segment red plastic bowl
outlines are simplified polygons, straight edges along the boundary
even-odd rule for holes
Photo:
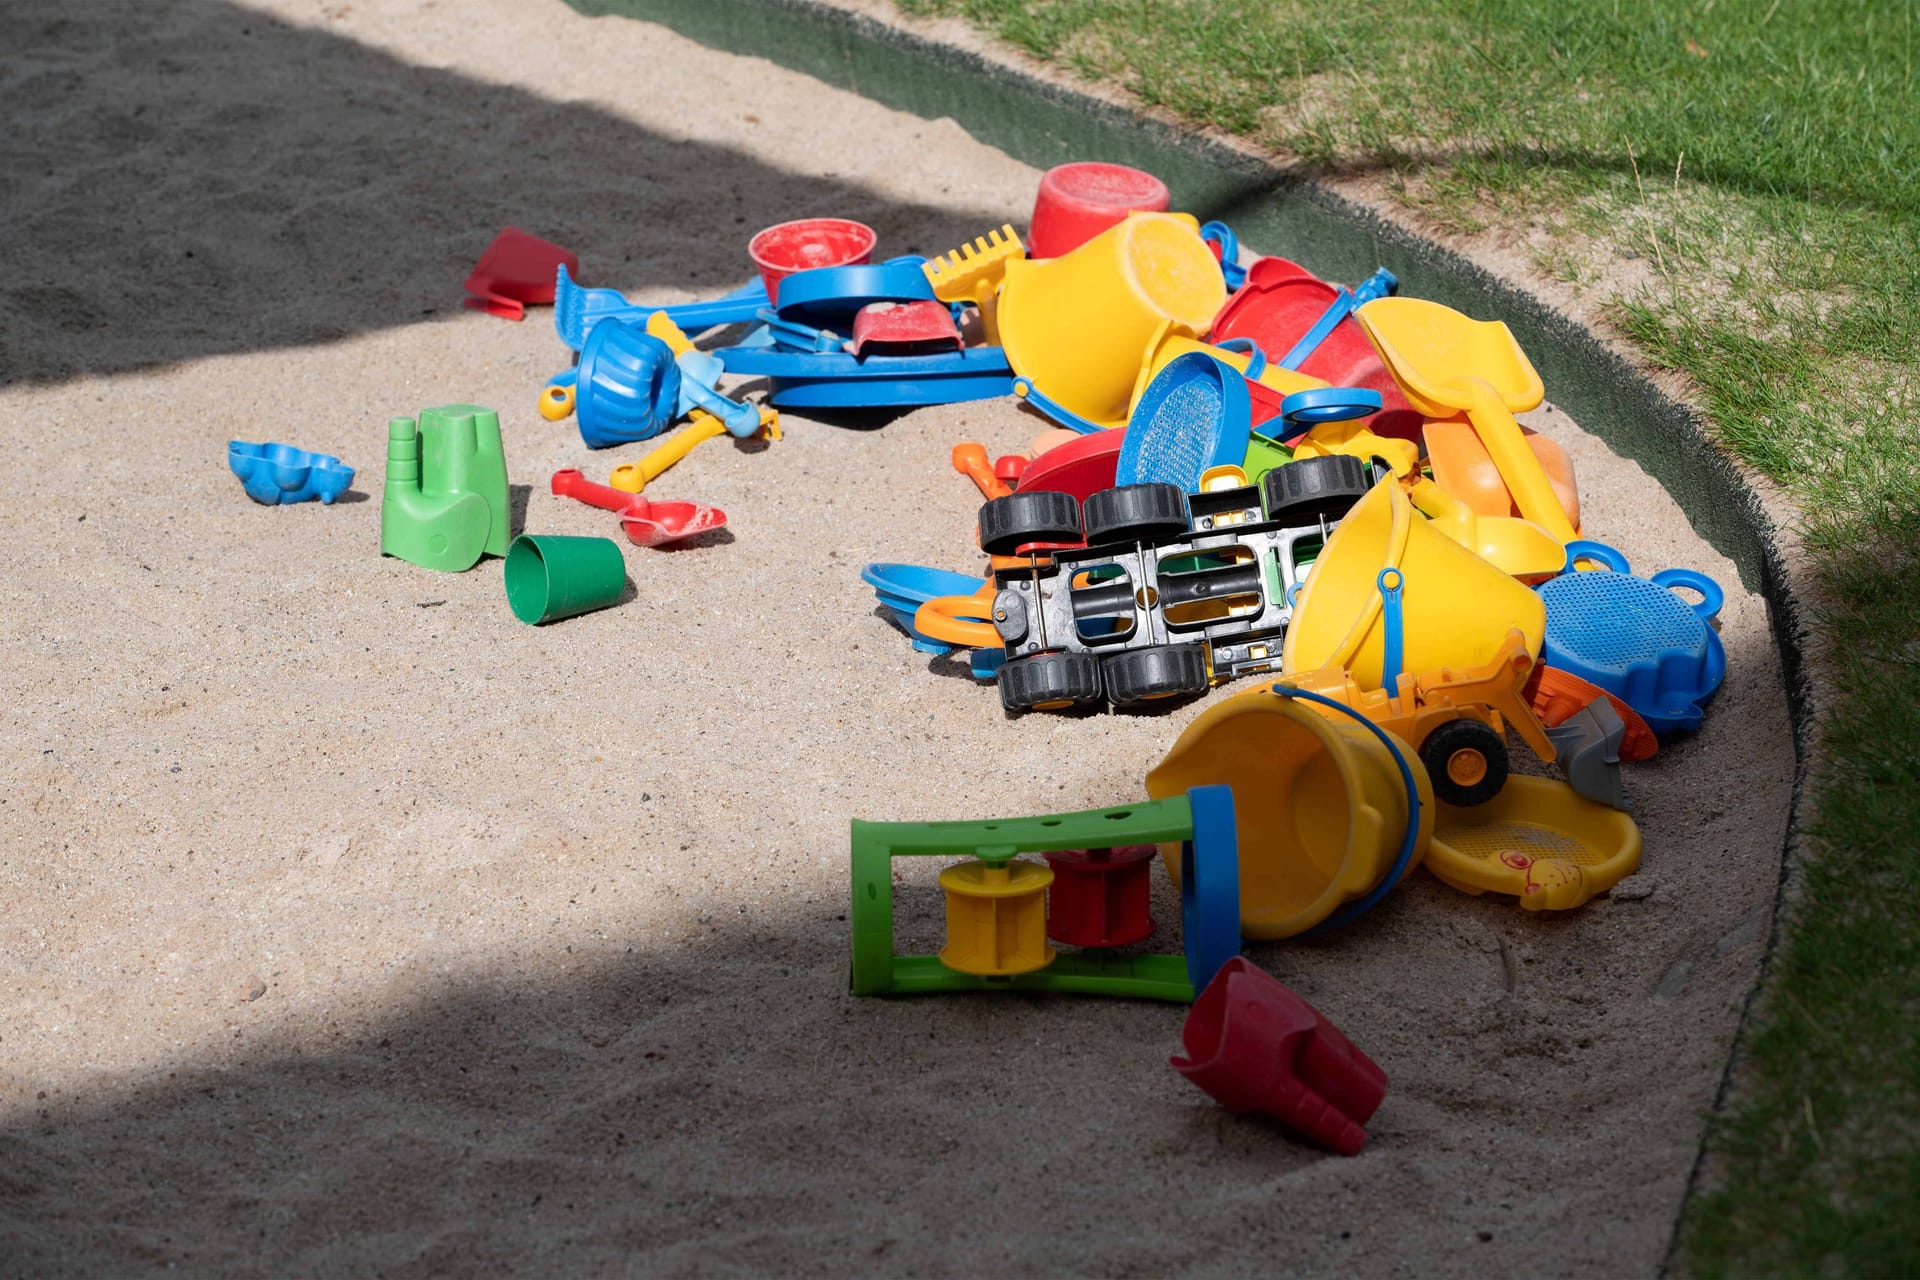
[[[759,232],[749,241],[748,252],[759,271],[770,301],[777,303],[778,283],[791,273],[818,268],[867,264],[877,243],[877,232],[864,224],[840,218],[810,218],[774,225]]]
[[[1164,212],[1171,206],[1168,186],[1152,175],[1123,165],[1100,162],[1075,162],[1051,168],[1042,177],[1029,230],[1028,256],[1035,259],[1058,257],[1080,246],[1135,211]]]

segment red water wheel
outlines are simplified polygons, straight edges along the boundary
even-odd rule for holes
[[[1118,947],[1142,940],[1152,935],[1150,864],[1157,851],[1153,845],[1051,851],[1044,855],[1055,876],[1049,890],[1047,934],[1054,941],[1080,947]]]

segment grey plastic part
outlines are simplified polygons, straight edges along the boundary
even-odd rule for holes
[[[1630,809],[1623,787],[1619,762],[1619,749],[1626,731],[1624,722],[1606,698],[1596,698],[1592,703],[1558,726],[1547,727],[1546,733],[1558,752],[1558,761],[1570,786],[1581,796],[1622,811]]]

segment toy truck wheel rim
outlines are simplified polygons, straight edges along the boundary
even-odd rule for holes
[[[1091,495],[1084,505],[1085,532],[1089,545],[1144,542],[1187,533],[1191,526],[1186,496],[1179,486],[1162,483],[1147,483],[1106,489]]]
[[[1446,722],[1433,730],[1422,744],[1419,753],[1428,770],[1437,798],[1457,807],[1470,807],[1489,802],[1504,786],[1509,772],[1509,756],[1503,739],[1489,726],[1477,720],[1463,719]]]

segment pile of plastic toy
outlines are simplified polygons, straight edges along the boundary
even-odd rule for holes
[[[1617,550],[1583,539],[1574,470],[1562,449],[1514,419],[1544,401],[1543,383],[1505,325],[1404,296],[1386,270],[1348,290],[1271,256],[1243,266],[1232,230],[1170,210],[1165,184],[1122,166],[1076,163],[1045,175],[1025,241],[1008,225],[940,258],[873,261],[873,231],[826,217],[767,228],[748,247],[760,277],[723,299],[658,308],[575,283],[572,254],[509,228],[469,280],[470,304],[514,317],[525,303],[552,301],[558,334],[578,360],[540,392],[540,410],[597,449],[673,436],[595,485],[575,470],[553,475],[552,491],[617,511],[630,541],[659,546],[724,524],[715,508],[642,498],[644,488],[706,439],[779,436],[779,410],[909,407],[1017,395],[1045,426],[1026,453],[990,461],[980,444],[958,442],[952,462],[986,497],[976,528],[990,577],[903,564],[869,564],[862,576],[916,649],[966,650],[1009,714],[1187,699],[1233,679],[1248,686],[1201,713],[1144,779],[1148,800],[1085,813],[977,822],[853,823],[853,984],[859,995],[1014,988],[1192,1001],[1177,1068],[1235,1111],[1259,1111],[1332,1150],[1358,1152],[1387,1077],[1325,1019],[1239,955],[1243,940],[1279,940],[1341,926],[1371,908],[1419,864],[1462,892],[1511,895],[1526,910],[1575,909],[1638,868],[1642,841],[1626,805],[1620,765],[1653,757],[1662,735],[1696,729],[1725,672],[1716,583],[1687,569],[1636,577]],[[508,537],[498,418],[472,405],[392,422],[381,549],[428,567],[456,571],[505,553],[508,598],[523,621],[548,622],[615,602],[622,580],[619,547],[604,539]],[[231,464],[257,501],[331,500],[352,478],[336,457],[234,442]],[[936,957],[894,954],[892,857],[945,856],[946,944]],[[1182,891],[1181,954],[1141,954],[1156,856]],[[1512,773],[1508,730],[1560,777]],[[726,376],[766,379],[766,405],[725,393]],[[688,333],[733,339],[701,349]]]

